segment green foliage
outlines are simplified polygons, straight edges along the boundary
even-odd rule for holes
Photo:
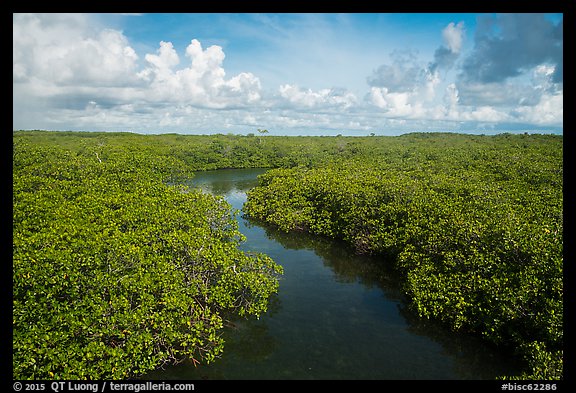
[[[251,191],[244,209],[246,214],[273,224],[286,231],[301,230],[345,240],[360,253],[386,254],[394,257],[398,268],[405,278],[405,289],[420,316],[442,320],[454,329],[479,333],[492,342],[513,347],[529,361],[532,371],[525,374],[527,378],[559,378],[562,374],[563,320],[563,217],[562,138],[557,136],[504,135],[485,137],[448,134],[411,134],[389,139],[370,137],[373,145],[370,150],[361,149],[349,159],[336,160],[313,167],[303,166],[272,170],[261,176],[259,186]]]
[[[417,133],[393,137],[276,137],[259,130],[259,135],[139,135],[127,133],[98,133],[22,131],[14,133],[13,184],[14,378],[122,378],[141,374],[162,364],[188,358],[211,361],[224,350],[219,332],[225,314],[258,315],[266,310],[266,301],[277,289],[277,274],[282,271],[268,256],[237,251],[242,238],[224,200],[176,186],[197,170],[256,167],[275,168],[260,176],[260,185],[251,191],[243,212],[287,231],[296,230],[342,239],[361,253],[392,256],[414,309],[423,317],[441,320],[453,329],[475,333],[499,345],[514,348],[529,364],[523,379],[557,379],[563,376],[563,141],[561,136],[504,134],[493,136]]]
[[[290,167],[302,165],[312,166],[354,155],[358,150],[358,146],[370,148],[366,138],[355,138],[303,137],[284,137],[265,135],[268,130],[259,130],[258,138],[253,135],[243,136],[217,134],[213,135],[179,135],[173,134],[151,135],[141,135],[129,133],[83,132],[15,131],[14,137],[18,144],[29,140],[37,146],[61,147],[75,153],[80,153],[104,161],[109,157],[134,155],[143,159],[155,159],[160,170],[167,171],[174,167],[174,176],[181,175],[180,171],[210,170],[224,168],[255,168]]]
[[[60,135],[51,142],[40,137],[15,134],[13,150],[13,378],[18,379],[120,379],[141,375],[166,363],[173,363],[188,358],[209,363],[222,353],[224,343],[221,336],[224,315],[258,316],[266,311],[269,297],[277,291],[281,268],[265,255],[241,252],[237,246],[242,239],[228,205],[223,199],[179,186],[168,186],[191,176],[190,168],[177,158],[151,146],[144,150],[126,141],[120,143],[112,136],[87,135],[82,141],[78,136]],[[130,135],[115,137],[129,139]]]

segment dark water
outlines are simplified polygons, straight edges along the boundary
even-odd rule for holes
[[[239,215],[239,227],[247,239],[241,248],[266,253],[284,268],[278,296],[274,298],[268,312],[259,319],[240,320],[223,332],[226,342],[223,355],[212,364],[195,367],[188,362],[151,373],[149,379],[336,379],[493,379],[499,375],[513,375],[518,373],[519,364],[510,357],[476,338],[451,332],[434,323],[419,318],[408,310],[396,277],[386,260],[357,256],[341,243],[299,233],[285,234],[247,220]],[[193,185],[215,194],[223,195],[235,209],[240,209],[246,200],[246,191],[256,184],[256,176],[265,171],[261,169],[202,171],[193,179]]]

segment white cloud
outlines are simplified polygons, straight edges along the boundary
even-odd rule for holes
[[[138,57],[122,33],[114,30],[104,29],[93,35],[84,24],[84,19],[76,14],[68,15],[40,15],[14,14],[13,33],[13,79],[15,83],[22,83],[33,77],[60,86],[80,85],[107,86],[125,85],[135,80],[134,73]]]
[[[368,85],[374,87],[383,87],[392,92],[400,92],[409,91],[415,88],[421,82],[424,68],[418,61],[417,54],[412,51],[409,50],[405,51],[395,51],[390,54],[392,58],[392,64],[383,64],[372,73],[367,79]]]
[[[538,104],[531,106],[521,106],[515,109],[512,113],[520,119],[525,122],[544,126],[549,125],[561,126],[563,123],[563,94],[550,94],[546,93],[541,96]]]
[[[318,108],[347,109],[355,105],[358,100],[354,94],[343,89],[338,89],[328,88],[315,91],[311,89],[303,89],[295,85],[286,84],[280,86],[279,89],[280,96],[291,104],[296,108]]]
[[[252,74],[247,72],[241,73],[227,80],[225,78],[226,73],[222,65],[225,55],[221,47],[216,45],[211,46],[204,50],[201,44],[197,39],[193,39],[186,49],[185,55],[190,59],[190,63],[187,67],[180,69],[174,69],[181,61],[171,42],[160,42],[160,47],[157,55],[148,54],[144,57],[150,65],[139,73],[139,77],[148,82],[146,93],[141,99],[157,102],[165,102],[184,103],[209,108],[225,108],[231,106],[242,106],[252,104],[259,101],[261,87],[259,79]]]
[[[26,81],[27,77],[27,69],[25,65],[21,63],[14,63],[13,66],[13,82],[17,83]]]
[[[460,22],[457,24],[450,22],[442,31],[442,36],[445,43],[452,53],[460,53],[464,37],[464,23]]]
[[[428,73],[436,74],[440,70],[450,70],[454,65],[460,54],[464,37],[464,23],[460,22],[457,24],[451,22],[442,30],[442,34],[444,45],[437,48],[434,54],[434,59],[428,66]]]
[[[167,70],[179,64],[180,60],[178,55],[174,48],[171,42],[160,41],[160,47],[158,50],[158,55],[150,54],[146,54],[145,60],[154,66],[159,71]]]
[[[144,54],[144,68],[139,62],[139,57],[122,32],[104,27],[100,28],[84,14],[13,14],[13,72],[14,94],[13,98],[15,127],[27,128],[32,120],[44,119],[58,123],[58,116],[62,116],[62,123],[83,124],[95,116],[97,104],[98,121],[122,120],[113,116],[117,108],[130,104],[138,109],[136,113],[152,113],[159,106],[170,104],[222,109],[257,104],[261,98],[260,80],[250,72],[244,72],[227,79],[222,63],[225,57],[222,47],[214,45],[204,50],[199,40],[193,39],[184,52],[189,64],[181,65],[181,59],[171,42],[161,41],[157,52]],[[176,123],[160,113],[156,123],[164,125]],[[51,111],[41,115],[39,111]],[[45,126],[41,124],[34,127],[39,128]]]
[[[160,120],[159,125],[160,127],[175,126],[180,126],[183,124],[184,118],[180,116],[173,116],[171,112],[167,111],[163,115]]]
[[[539,65],[549,63],[557,65],[554,77],[554,82],[561,82],[563,77],[562,71],[563,57],[563,19],[556,24],[548,20],[544,14],[534,13],[507,13],[495,15],[486,14],[478,18],[478,24],[475,36],[475,46],[473,51],[468,55],[464,61],[460,78],[474,82],[502,82],[508,79],[523,75],[525,71]]]
[[[551,64],[540,64],[532,68],[531,77],[510,78],[496,82],[490,82],[458,78],[455,83],[445,79],[449,72],[440,73],[438,69],[451,70],[461,54],[465,31],[463,22],[448,24],[442,31],[443,45],[437,48],[434,54],[434,60],[424,67],[413,52],[392,52],[393,63],[389,65],[382,65],[367,79],[371,89],[366,98],[368,103],[380,109],[387,118],[474,123],[498,124],[498,122],[562,126],[563,105],[562,100],[562,85],[554,82],[557,65]],[[439,96],[438,91],[443,85],[444,91],[443,97]]]
[[[418,81],[412,82],[410,89],[404,89],[399,91],[385,87],[372,87],[367,97],[368,102],[377,107],[382,109],[386,115],[394,118],[403,117],[412,119],[433,118],[437,118],[437,106],[435,102],[437,85],[441,82],[437,73],[430,73],[427,69],[421,68],[418,73],[421,77]]]
[[[446,118],[457,119],[457,114],[459,102],[459,94],[456,84],[452,83],[447,86],[445,90],[444,101],[444,114]]]
[[[389,92],[387,88],[380,88],[372,87],[368,96],[371,103],[377,107],[382,109],[387,117],[394,118],[421,119],[429,119],[436,118],[435,112],[437,108],[433,105],[427,104],[418,91],[410,92]]]
[[[481,104],[482,100],[476,100],[481,103],[477,105],[462,105],[460,97],[460,93],[456,84],[452,83],[446,89],[444,99],[444,116],[446,120],[489,122],[495,123],[499,122],[520,123],[532,124],[542,126],[548,125],[555,126],[563,126],[563,94],[546,92],[538,94],[534,103],[526,104],[527,100],[520,98],[519,94],[514,95],[515,99],[508,101],[511,96],[505,96],[501,98],[505,105],[498,106]],[[493,95],[502,90],[515,88],[511,86],[503,86],[499,84],[495,84],[486,89],[485,95]],[[553,71],[546,70],[551,77]],[[481,86],[476,86],[479,90]]]
[[[255,128],[280,129],[327,129],[339,133],[347,129],[367,132],[388,127],[411,129],[437,127],[465,122],[503,122],[562,126],[563,103],[562,84],[555,83],[560,64],[550,62],[535,65],[524,78],[493,82],[458,79],[453,82],[449,74],[460,66],[456,62],[462,55],[465,32],[463,23],[448,23],[438,36],[442,41],[430,62],[421,61],[416,52],[409,48],[391,53],[391,63],[378,66],[366,80],[365,90],[345,88],[323,87],[319,82],[312,89],[301,87],[302,80],[289,79],[264,90],[257,75],[237,67],[233,75],[227,75],[224,66],[225,55],[223,47],[215,44],[204,49],[200,40],[192,39],[184,51],[179,53],[171,42],[160,40],[157,49],[136,53],[135,46],[121,31],[98,25],[88,14],[13,14],[13,112],[15,129],[43,128],[60,129],[159,131],[179,132],[214,131],[254,132]],[[290,47],[293,58],[312,48],[299,41]],[[356,98],[367,92],[364,102]],[[328,49],[324,53],[342,53]]]
[[[538,106],[544,95],[562,95],[563,85],[553,82],[555,71],[555,66],[546,64],[542,64],[532,68],[530,75],[513,78],[509,78],[505,81],[485,83],[459,79],[457,83],[460,95],[460,104],[470,106],[476,106],[481,105],[498,107],[503,109],[518,106]]]
[[[476,108],[461,111],[458,116],[457,120],[462,121],[469,121],[490,122],[494,123],[499,122],[510,121],[510,116],[505,112],[500,111],[492,107],[488,106],[481,106]]]
[[[192,59],[192,68],[196,70],[200,73],[214,72],[218,73],[222,77],[225,75],[221,65],[225,57],[224,53],[221,47],[216,45],[211,46],[204,51],[203,50],[201,44],[197,39],[193,39],[190,44],[186,49],[186,55]]]

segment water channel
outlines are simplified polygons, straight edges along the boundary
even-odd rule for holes
[[[150,373],[148,379],[251,379],[255,380],[276,379],[364,379],[408,380],[413,379],[494,379],[497,375],[517,375],[520,364],[512,358],[477,338],[451,332],[435,323],[419,318],[409,310],[396,276],[385,260],[356,255],[342,243],[301,233],[285,234],[238,215],[239,229],[247,237],[241,249],[266,253],[284,268],[278,295],[273,299],[268,312],[259,319],[234,321],[234,326],[226,328],[223,334],[226,341],[223,355],[212,364],[195,367],[187,362]],[[266,171],[262,169],[200,171],[190,184],[213,194],[223,195],[233,208],[240,210],[246,199],[246,192],[257,183],[257,175]]]

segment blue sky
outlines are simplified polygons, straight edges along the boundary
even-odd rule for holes
[[[244,134],[265,128],[273,135],[396,135],[411,131],[502,132],[563,132],[563,14],[313,14],[13,14],[13,129],[26,129],[198,133],[227,133]]]

